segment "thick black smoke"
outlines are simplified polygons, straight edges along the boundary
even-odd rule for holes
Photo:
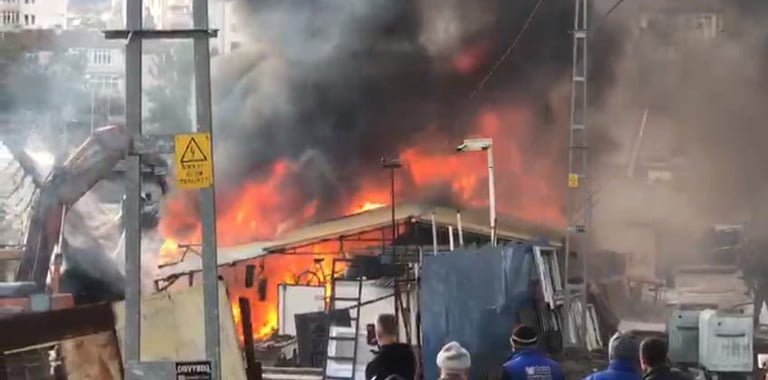
[[[566,138],[568,126],[553,119],[554,107],[568,107],[550,102],[552,90],[569,80],[572,49],[573,2],[545,0],[517,46],[474,100],[469,96],[521,29],[537,0],[508,1],[494,0],[459,1],[455,0],[376,0],[356,1],[252,0],[241,3],[251,41],[243,49],[214,63],[215,124],[218,129],[219,186],[236,186],[244,179],[259,178],[276,159],[289,158],[306,163],[299,186],[307,199],[319,199],[321,208],[334,209],[336,202],[357,187],[360,179],[378,170],[379,157],[395,155],[406,146],[434,144],[434,139],[424,138],[427,128],[436,128],[441,140],[453,143],[465,137],[479,109],[486,104],[518,104],[534,109],[539,118],[536,127],[541,140]],[[616,33],[607,32],[594,43],[595,83],[591,93],[598,100],[603,88],[611,82],[610,63],[617,52]],[[452,63],[458,56],[475,51],[479,63],[475,70],[462,74]],[[565,164],[565,149],[536,159],[556,160]],[[504,159],[505,152],[498,152],[498,159]]]

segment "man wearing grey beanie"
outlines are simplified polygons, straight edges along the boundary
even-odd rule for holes
[[[444,346],[437,356],[437,364],[440,369],[441,375],[439,380],[468,380],[468,371],[471,366],[471,358],[469,352],[456,342],[450,342]]]
[[[609,365],[607,369],[603,371],[595,373],[584,379],[586,380],[642,380],[639,363],[639,343],[638,339],[631,335],[617,332],[611,339],[609,345]]]

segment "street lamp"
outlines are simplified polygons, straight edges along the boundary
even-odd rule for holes
[[[465,139],[463,143],[456,148],[457,152],[487,151],[487,159],[489,175],[488,179],[489,183],[489,198],[490,218],[491,240],[491,245],[496,246],[496,215],[494,175],[493,163],[492,144],[492,139],[488,138],[475,138],[471,139]]]
[[[392,240],[393,256],[394,254],[394,249],[397,232],[396,234],[395,204],[395,170],[403,167],[400,158],[394,158],[390,159],[383,157],[381,159],[381,167],[385,169],[389,169],[391,174],[391,211],[392,233]]]
[[[392,240],[391,244],[392,250],[392,260],[395,265],[399,265],[400,263],[396,256],[395,242],[397,237],[397,230],[395,214],[395,171],[403,166],[399,158],[394,158],[390,159],[382,157],[380,162],[382,168],[390,170],[391,178],[391,211],[392,233]],[[399,321],[399,314],[401,309],[402,309],[399,284],[396,276],[395,279],[394,289],[395,305],[395,319],[396,325]],[[410,342],[410,335],[408,339]]]

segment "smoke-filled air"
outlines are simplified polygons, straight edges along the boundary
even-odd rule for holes
[[[382,1],[242,1],[242,25],[248,28],[249,42],[231,55],[213,60],[214,111],[219,238],[223,245],[267,239],[303,223],[389,204],[389,173],[380,167],[380,157],[400,157],[406,167],[397,174],[396,191],[399,201],[419,201],[468,207],[487,207],[487,168],[484,154],[457,155],[454,148],[466,137],[493,137],[499,213],[554,227],[564,226],[564,184],[569,112],[572,3],[543,1],[537,8],[537,1]],[[178,192],[167,201],[161,231],[178,242],[198,242],[200,228],[191,195]],[[605,65],[616,51],[614,33],[595,41],[595,68],[607,73],[611,69]],[[597,96],[613,76],[602,73],[594,88]],[[519,42],[504,60],[497,64],[519,33]]]
[[[764,144],[768,131],[764,124],[768,117],[768,110],[765,106],[768,29],[766,23],[768,2],[743,0],[730,2],[712,1],[701,4],[700,17],[682,18],[686,11],[664,1],[625,2],[610,17],[626,37],[614,66],[616,82],[605,94],[605,101],[592,109],[592,126],[611,143],[594,145],[595,201],[595,232],[598,247],[620,251],[636,250],[641,246],[663,250],[657,254],[666,263],[696,262],[702,259],[699,244],[704,230],[718,224],[748,224],[752,241],[764,239],[768,213],[756,211],[767,205],[765,193],[768,180]],[[665,181],[667,172],[674,176],[669,186],[644,185],[628,179],[648,176],[653,182]],[[599,4],[602,11],[616,2],[604,1]],[[649,241],[649,230],[656,234],[657,243]]]

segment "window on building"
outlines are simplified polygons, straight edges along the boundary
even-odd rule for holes
[[[171,13],[182,14],[190,14],[191,12],[190,7],[185,5],[170,5],[169,9]]]
[[[230,45],[230,50],[233,51],[237,50],[240,46],[240,43],[238,42],[232,42]]]
[[[30,25],[30,19],[28,14],[25,14],[24,17],[24,24],[26,25]]]
[[[30,18],[30,25],[35,25],[36,23],[36,17],[35,15],[31,15]],[[31,0],[33,1],[35,0]]]
[[[94,49],[92,52],[92,57],[91,59],[93,64],[98,65],[108,65],[112,64],[112,56],[110,51],[106,49]]]
[[[4,25],[18,25],[20,21],[20,15],[18,11],[2,11],[4,12],[0,12],[0,23]]]
[[[718,18],[716,14],[699,14],[694,17],[693,28],[694,26],[694,32],[696,36],[704,38],[716,38],[718,31]]]

